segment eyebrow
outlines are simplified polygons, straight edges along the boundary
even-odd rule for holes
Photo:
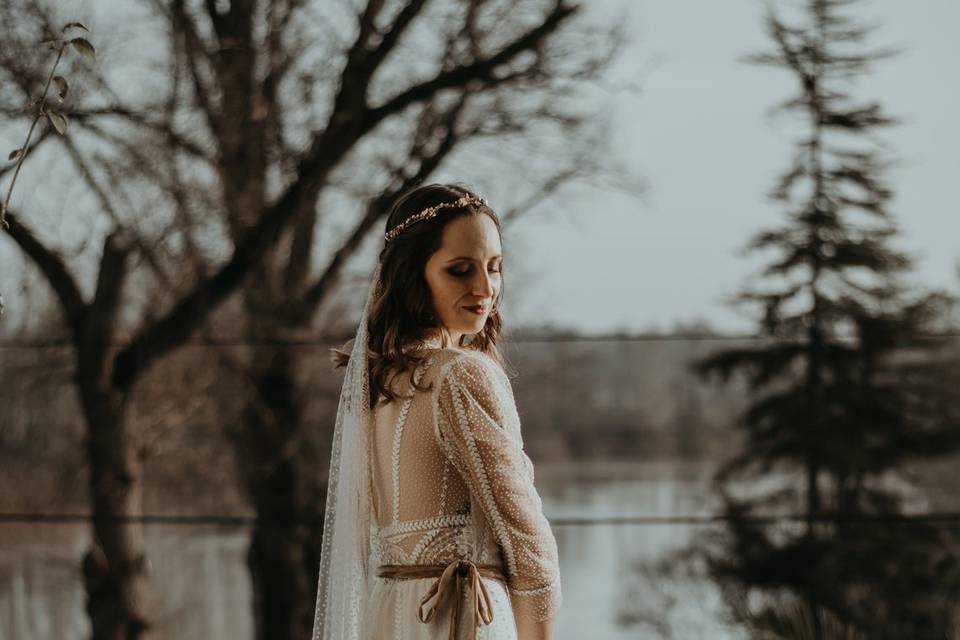
[[[472,257],[468,256],[458,256],[448,261],[448,264],[454,262],[462,260],[475,261],[476,259]],[[502,259],[502,255],[491,256],[491,259]]]

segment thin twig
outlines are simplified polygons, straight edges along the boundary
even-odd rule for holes
[[[17,164],[2,207],[0,207],[0,225],[5,229],[10,229],[5,219],[5,213],[8,208],[12,193],[13,187],[19,174],[22,165],[28,151],[30,140],[35,129],[36,125],[43,115],[46,104],[46,96],[58,65],[61,59],[67,44],[59,46],[58,54],[54,64],[48,76],[35,117],[28,132],[25,143],[21,149]]]

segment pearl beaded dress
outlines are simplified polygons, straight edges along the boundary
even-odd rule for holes
[[[490,640],[517,640],[517,620],[554,618],[561,604],[561,586],[556,543],[534,484],[534,468],[524,450],[519,421],[510,381],[496,360],[480,352],[458,349],[430,349],[414,373],[420,387],[429,386],[427,391],[416,391],[409,385],[409,374],[398,376],[392,388],[402,397],[375,407],[370,456],[372,518],[369,581],[370,610],[364,624],[364,638],[383,640],[428,640],[448,637],[453,601],[438,610],[427,624],[418,619],[418,606],[437,578],[394,579],[375,575],[379,565],[447,565],[458,560],[501,566],[507,584],[489,577],[480,578],[488,590],[493,618],[489,624],[478,624],[475,637]],[[473,639],[474,633],[468,592],[462,593],[457,638]]]

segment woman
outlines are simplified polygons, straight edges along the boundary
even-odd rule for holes
[[[513,394],[497,346],[501,325],[499,307],[502,291],[500,222],[484,200],[458,185],[428,185],[410,191],[397,201],[387,219],[385,242],[351,352],[335,351],[335,363],[347,366],[333,443],[324,530],[314,639],[339,640],[473,638],[535,640],[553,638],[552,624],[561,602],[557,547],[534,486],[532,464],[524,452]]]

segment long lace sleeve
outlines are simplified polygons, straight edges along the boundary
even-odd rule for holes
[[[482,355],[466,354],[445,363],[439,374],[434,399],[435,418],[441,444],[467,485],[473,502],[480,506],[494,533],[503,555],[515,616],[543,621],[554,617],[562,601],[557,545],[547,520],[542,512],[542,504],[533,482],[533,467],[522,447],[520,425],[508,379],[496,363]]]

